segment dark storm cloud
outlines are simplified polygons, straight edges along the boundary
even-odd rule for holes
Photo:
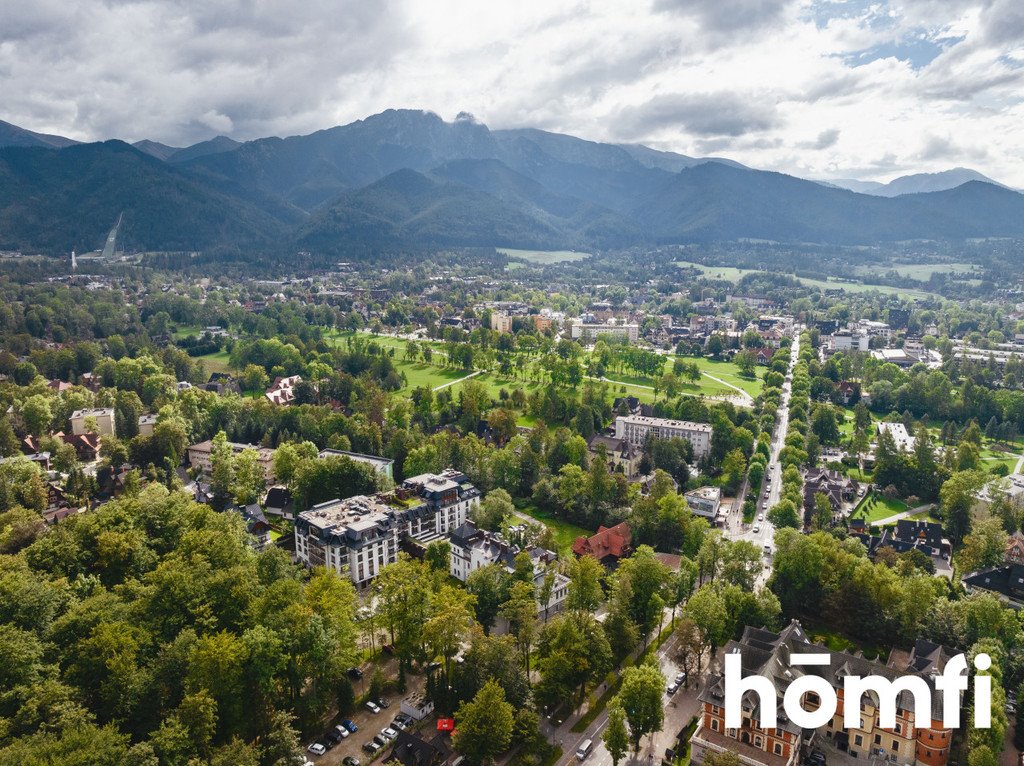
[[[692,135],[705,137],[726,136],[739,136],[776,127],[781,123],[774,104],[754,97],[731,92],[711,93],[682,93],[657,96],[638,106],[623,109],[616,124],[625,138],[647,135],[666,128],[674,128]]]
[[[710,34],[729,33],[756,28],[762,30],[780,21],[787,6],[794,4],[789,0],[655,0],[654,5],[655,10],[669,12],[694,19],[699,25],[702,32]]]
[[[321,115],[350,81],[364,73],[370,76],[387,66],[390,57],[408,43],[411,35],[396,3],[326,0],[304,0],[300,4],[283,0],[200,2],[196,0],[150,0],[146,2],[106,2],[91,0],[69,4],[46,1],[16,4],[5,10],[0,28],[0,77],[5,95],[4,117],[16,123],[21,119],[38,128],[41,121],[88,138],[123,137],[133,139],[148,137],[180,145],[224,131],[245,138],[292,126],[322,126],[331,119]]]

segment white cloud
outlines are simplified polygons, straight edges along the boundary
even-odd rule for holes
[[[493,127],[531,126],[567,132],[596,140],[632,140],[695,155],[710,148],[746,164],[816,177],[884,177],[967,164],[1011,185],[1024,187],[1024,5],[1018,0],[653,0],[648,5],[614,0],[524,0],[506,5],[455,0],[323,0],[202,3],[197,0],[82,0],[76,3],[0,1],[0,92],[5,93],[0,118],[34,130],[62,133],[79,139],[148,138],[179,146],[225,132],[239,139],[310,132],[392,107],[427,108],[450,119],[464,109]]]

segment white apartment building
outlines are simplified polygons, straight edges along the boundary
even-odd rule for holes
[[[570,325],[571,338],[585,343],[593,342],[602,334],[625,339],[631,343],[635,343],[639,336],[639,325],[630,323],[618,323],[613,318],[606,323],[584,322],[580,320],[573,320]]]
[[[877,424],[879,436],[884,432],[888,432],[892,437],[898,450],[908,452],[913,452],[916,444],[916,438],[910,434],[904,424],[900,422],[880,422]]]
[[[138,416],[138,425],[139,435],[145,437],[152,436],[157,422],[157,415],[153,414],[146,414]]]
[[[267,482],[272,483],[274,479],[273,459],[275,450],[257,445],[228,442],[228,445],[236,455],[247,449],[256,451]],[[212,472],[212,463],[211,458],[213,446],[212,440],[207,440],[188,447],[188,456],[190,465],[199,468],[203,474],[209,476]]]
[[[859,330],[870,337],[881,337],[890,340],[892,335],[892,331],[890,325],[884,322],[862,319],[856,324]]]
[[[721,489],[717,487],[701,487],[685,493],[684,497],[693,514],[708,519],[713,526],[717,521],[721,503]]]
[[[695,459],[701,459],[710,452],[713,429],[709,424],[675,420],[638,415],[618,416],[615,422],[615,438],[624,439],[637,446],[642,446],[650,433],[655,439],[681,438],[692,442]]]
[[[115,434],[116,429],[115,412],[114,408],[90,408],[74,411],[70,417],[70,421],[73,435],[81,435],[89,432],[85,422],[91,417],[95,421],[97,433],[102,436]]]
[[[479,503],[480,493],[461,472],[449,469],[439,474],[426,474],[408,480],[394,493],[327,501],[299,514],[295,521],[296,558],[308,566],[326,566],[346,575],[358,586],[362,587],[379,574],[381,568],[397,560],[400,541],[406,536],[424,544],[441,538],[465,523],[472,508]]]
[[[853,350],[867,352],[870,347],[870,338],[867,333],[859,332],[855,333],[848,330],[840,330],[830,336],[829,345],[830,350],[834,352]]]
[[[471,572],[491,564],[502,566],[509,572],[514,571],[515,557],[523,550],[518,546],[512,545],[499,534],[478,529],[473,522],[469,521],[449,534],[450,552],[450,574],[462,582],[466,582]],[[534,584],[538,600],[538,614],[550,614],[559,612],[567,595],[570,579],[560,573],[555,572],[551,594],[546,604],[541,602],[541,592],[551,564],[557,559],[557,554],[539,547],[526,549],[533,562]]]

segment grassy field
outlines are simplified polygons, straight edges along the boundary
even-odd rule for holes
[[[958,262],[954,263],[908,264],[889,264],[865,265],[857,268],[856,273],[861,276],[882,276],[894,272],[902,277],[919,281],[929,281],[933,274],[943,274],[964,273],[979,274],[982,270],[975,264]]]
[[[906,503],[896,499],[890,499],[878,494],[870,494],[851,515],[851,518],[864,518],[868,524],[873,524],[881,519],[885,519],[908,510]]]
[[[910,298],[922,298],[935,297],[935,294],[920,290],[882,285],[871,285],[860,282],[834,281],[828,281],[811,279],[788,274],[805,286],[828,290],[840,289],[852,293],[864,293],[873,291]],[[742,277],[758,270],[731,267],[711,266],[684,261],[679,261],[674,264],[680,267],[691,267],[699,269],[705,277],[735,282],[739,281]]]
[[[205,372],[207,377],[212,373],[216,372],[225,373],[229,372],[229,353],[225,350],[200,356],[195,358],[203,361]]]
[[[171,335],[174,340],[180,340],[191,335],[199,338],[203,332],[203,328],[198,325],[178,325]]]
[[[515,503],[518,511],[542,523],[553,531],[557,546],[560,551],[571,546],[575,539],[580,536],[591,536],[592,532],[562,520],[542,511],[532,504],[518,499]]]
[[[521,259],[537,265],[547,265],[565,262],[574,262],[590,257],[591,253],[572,251],[548,251],[526,250],[507,248],[496,248],[497,252],[505,254],[509,257]]]

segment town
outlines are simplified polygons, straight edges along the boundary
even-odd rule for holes
[[[48,258],[3,264],[0,450],[0,630],[13,662],[5,662],[0,756],[12,764],[36,749],[69,763],[80,750],[109,753],[109,763],[202,763],[445,766],[658,763],[674,766],[1010,763],[1024,733],[1017,719],[1024,593],[1024,305],[1003,287],[968,302],[880,291],[823,290],[763,271],[726,281],[711,274],[679,281],[679,267],[662,260],[625,277],[620,259],[541,264],[467,252],[459,269],[440,259],[381,270],[354,263],[334,263],[308,276],[194,278],[119,259],[76,265]],[[818,728],[800,727],[780,711],[789,684],[810,673],[842,695],[842,676],[919,676],[937,701],[928,717],[900,695],[894,726],[882,726],[879,698],[862,696],[858,727],[848,728],[850,700]],[[968,671],[991,679],[990,728],[945,726],[935,679],[961,654],[990,656],[991,667]],[[769,726],[757,696],[743,697],[742,726],[725,725],[725,657],[733,657],[780,701]],[[958,705],[973,710],[975,684],[964,681]],[[803,665],[800,653],[828,656],[825,668]],[[587,287],[583,268],[603,276]],[[807,711],[823,702],[804,694]]]

